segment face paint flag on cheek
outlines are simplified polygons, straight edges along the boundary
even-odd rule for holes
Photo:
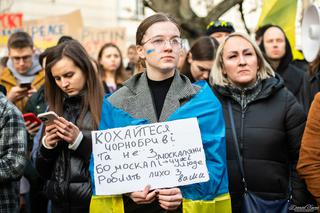
[[[148,55],[155,52],[155,49],[148,49],[146,52]]]

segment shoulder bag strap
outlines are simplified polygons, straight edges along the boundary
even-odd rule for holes
[[[234,121],[232,107],[231,102],[232,101],[228,100],[228,109],[229,117],[231,125],[233,139],[233,143],[236,151],[236,155],[240,170],[242,177],[242,181],[244,185],[245,191],[247,191],[247,184],[245,178],[244,170],[243,165],[243,161],[242,157],[240,153],[238,142],[238,140],[235,127]]]

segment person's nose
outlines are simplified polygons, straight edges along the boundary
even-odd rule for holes
[[[276,48],[278,47],[278,44],[275,40],[273,43],[273,47]]]
[[[207,71],[203,73],[203,79],[206,80],[209,78],[209,71]]]
[[[239,55],[239,65],[246,65],[246,60],[244,55]]]
[[[61,82],[63,88],[67,88],[69,85],[69,81],[67,79],[63,78],[62,77]]]
[[[24,65],[25,63],[25,62],[21,57],[18,62],[18,65]]]
[[[171,40],[165,40],[164,45],[164,49],[166,50],[170,49],[171,50],[172,49],[172,45],[170,41]]]

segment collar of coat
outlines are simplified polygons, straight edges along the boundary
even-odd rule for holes
[[[129,89],[133,95],[129,96],[121,107],[130,114],[138,118],[146,118],[152,122],[158,122],[155,111],[152,96],[148,85],[146,72],[142,73],[134,76],[124,83],[124,87]],[[175,71],[174,77],[166,97],[159,120],[160,122],[164,121],[177,109],[183,104],[197,93],[201,88],[197,86],[193,86],[188,78],[177,71]]]
[[[5,68],[2,73],[1,76],[1,84],[5,85],[7,87],[6,85],[10,85],[11,87],[16,86],[17,86],[17,81],[10,70],[7,68]],[[45,76],[44,70],[40,70],[36,75],[33,81],[32,82],[32,86],[36,87],[38,89],[44,82],[44,74]],[[9,92],[8,89],[7,90],[7,92]]]

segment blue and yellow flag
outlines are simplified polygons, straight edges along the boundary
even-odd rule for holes
[[[295,28],[297,5],[297,0],[288,0],[290,1],[282,0],[264,0],[262,10],[257,26],[260,27],[266,24],[272,24],[280,26],[284,31],[289,41],[291,46],[294,59],[304,59],[303,55],[299,51],[295,49],[295,43],[296,39],[295,32]]]
[[[180,119],[196,117],[199,124],[203,146],[206,158],[206,164],[208,169],[210,180],[207,182],[188,185],[179,187],[183,196],[183,213],[210,212],[215,212],[224,213],[231,212],[231,203],[228,191],[228,181],[226,161],[225,126],[221,104],[215,96],[207,83],[203,81],[196,83],[202,88],[197,94],[186,103],[178,109],[169,117],[167,121],[171,121]],[[99,129],[102,130],[110,128],[123,127],[131,125],[140,125],[150,123],[145,119],[138,119],[134,118],[129,114],[121,109],[115,107],[105,98],[103,102],[102,114]],[[124,213],[124,208],[121,196],[97,196],[93,195],[90,207],[90,212],[98,213],[102,212],[119,213]],[[90,171],[94,190],[93,163],[92,159],[90,162]]]

